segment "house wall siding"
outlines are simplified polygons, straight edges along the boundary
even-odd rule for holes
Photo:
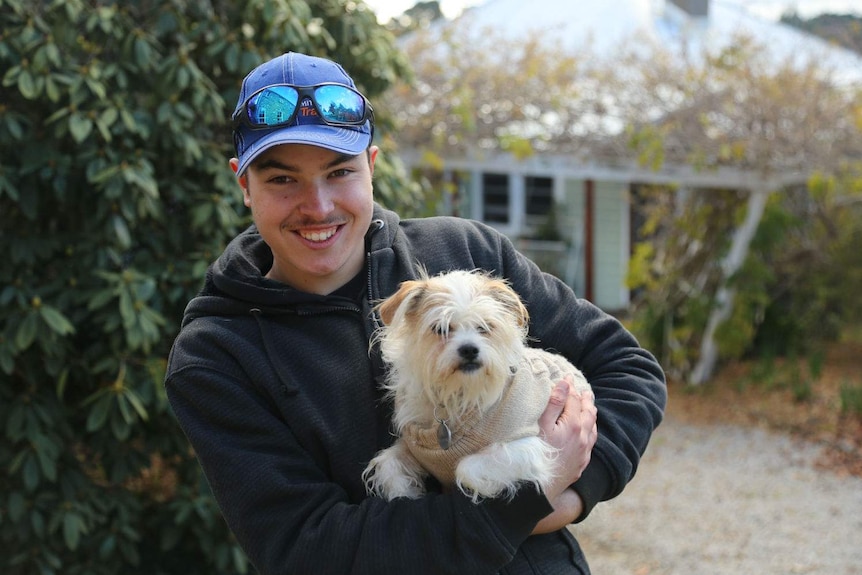
[[[586,276],[584,250],[586,244],[584,235],[585,229],[585,182],[580,179],[565,179],[564,184],[564,198],[558,202],[562,217],[559,222],[561,232],[569,247],[563,280],[582,298],[586,292],[585,280]]]
[[[629,245],[628,234],[629,226],[628,193],[626,184],[615,182],[596,182],[595,199],[593,256],[595,285],[593,291],[594,303],[603,309],[616,310],[625,308],[629,302],[626,281]]]

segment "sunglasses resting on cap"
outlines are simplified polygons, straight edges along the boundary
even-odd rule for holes
[[[257,67],[244,79],[237,107],[231,117],[234,143],[239,164],[237,173],[242,173],[259,154],[276,145],[288,143],[307,144],[327,148],[340,153],[357,155],[367,149],[373,137],[374,117],[372,106],[366,97],[357,90],[353,81],[339,64],[328,60],[296,53],[287,53]]]

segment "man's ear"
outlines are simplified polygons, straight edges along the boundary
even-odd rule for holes
[[[379,146],[370,146],[368,150],[368,157],[370,172],[373,177],[376,160],[379,150]]]
[[[237,181],[243,192],[244,204],[248,207],[250,207],[250,199],[248,191],[248,187],[247,170],[241,175],[237,175]],[[236,158],[230,158],[229,164],[234,173],[237,174],[239,164],[239,160]]]

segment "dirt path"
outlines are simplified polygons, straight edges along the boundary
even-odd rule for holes
[[[572,528],[585,550],[594,575],[784,575],[795,574],[862,575],[862,478],[839,475],[814,467],[820,453],[820,447],[758,429],[719,425],[695,426],[669,416],[656,432],[634,481],[618,499],[599,505],[584,523]]]

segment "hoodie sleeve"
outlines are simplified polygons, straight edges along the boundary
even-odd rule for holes
[[[635,337],[615,318],[584,299],[578,298],[568,286],[554,276],[541,272],[535,264],[517,252],[507,238],[500,237],[502,259],[497,268],[508,279],[527,305],[530,316],[530,330],[531,344],[564,355],[585,374],[595,394],[598,413],[598,437],[590,463],[580,478],[573,486],[582,498],[585,508],[578,521],[582,521],[597,503],[617,496],[634,476],[652,433],[662,420],[667,398],[666,382],[663,370],[652,354],[640,346]]]
[[[364,498],[331,478],[333,472],[308,445],[298,440],[296,431],[285,422],[272,394],[252,383],[247,371],[254,368],[231,359],[231,336],[200,319],[188,324],[175,342],[169,363],[166,387],[170,403],[199,460],[228,525],[258,571],[266,575],[305,573],[326,574],[364,574],[409,573],[413,575],[473,574],[496,573],[511,560],[536,523],[552,510],[546,498],[532,489],[524,489],[512,501],[488,500],[476,506],[461,494],[431,494],[419,499],[388,502],[378,498]],[[343,435],[343,443],[350,444],[351,438]],[[326,432],[325,422],[321,422],[321,434]]]

